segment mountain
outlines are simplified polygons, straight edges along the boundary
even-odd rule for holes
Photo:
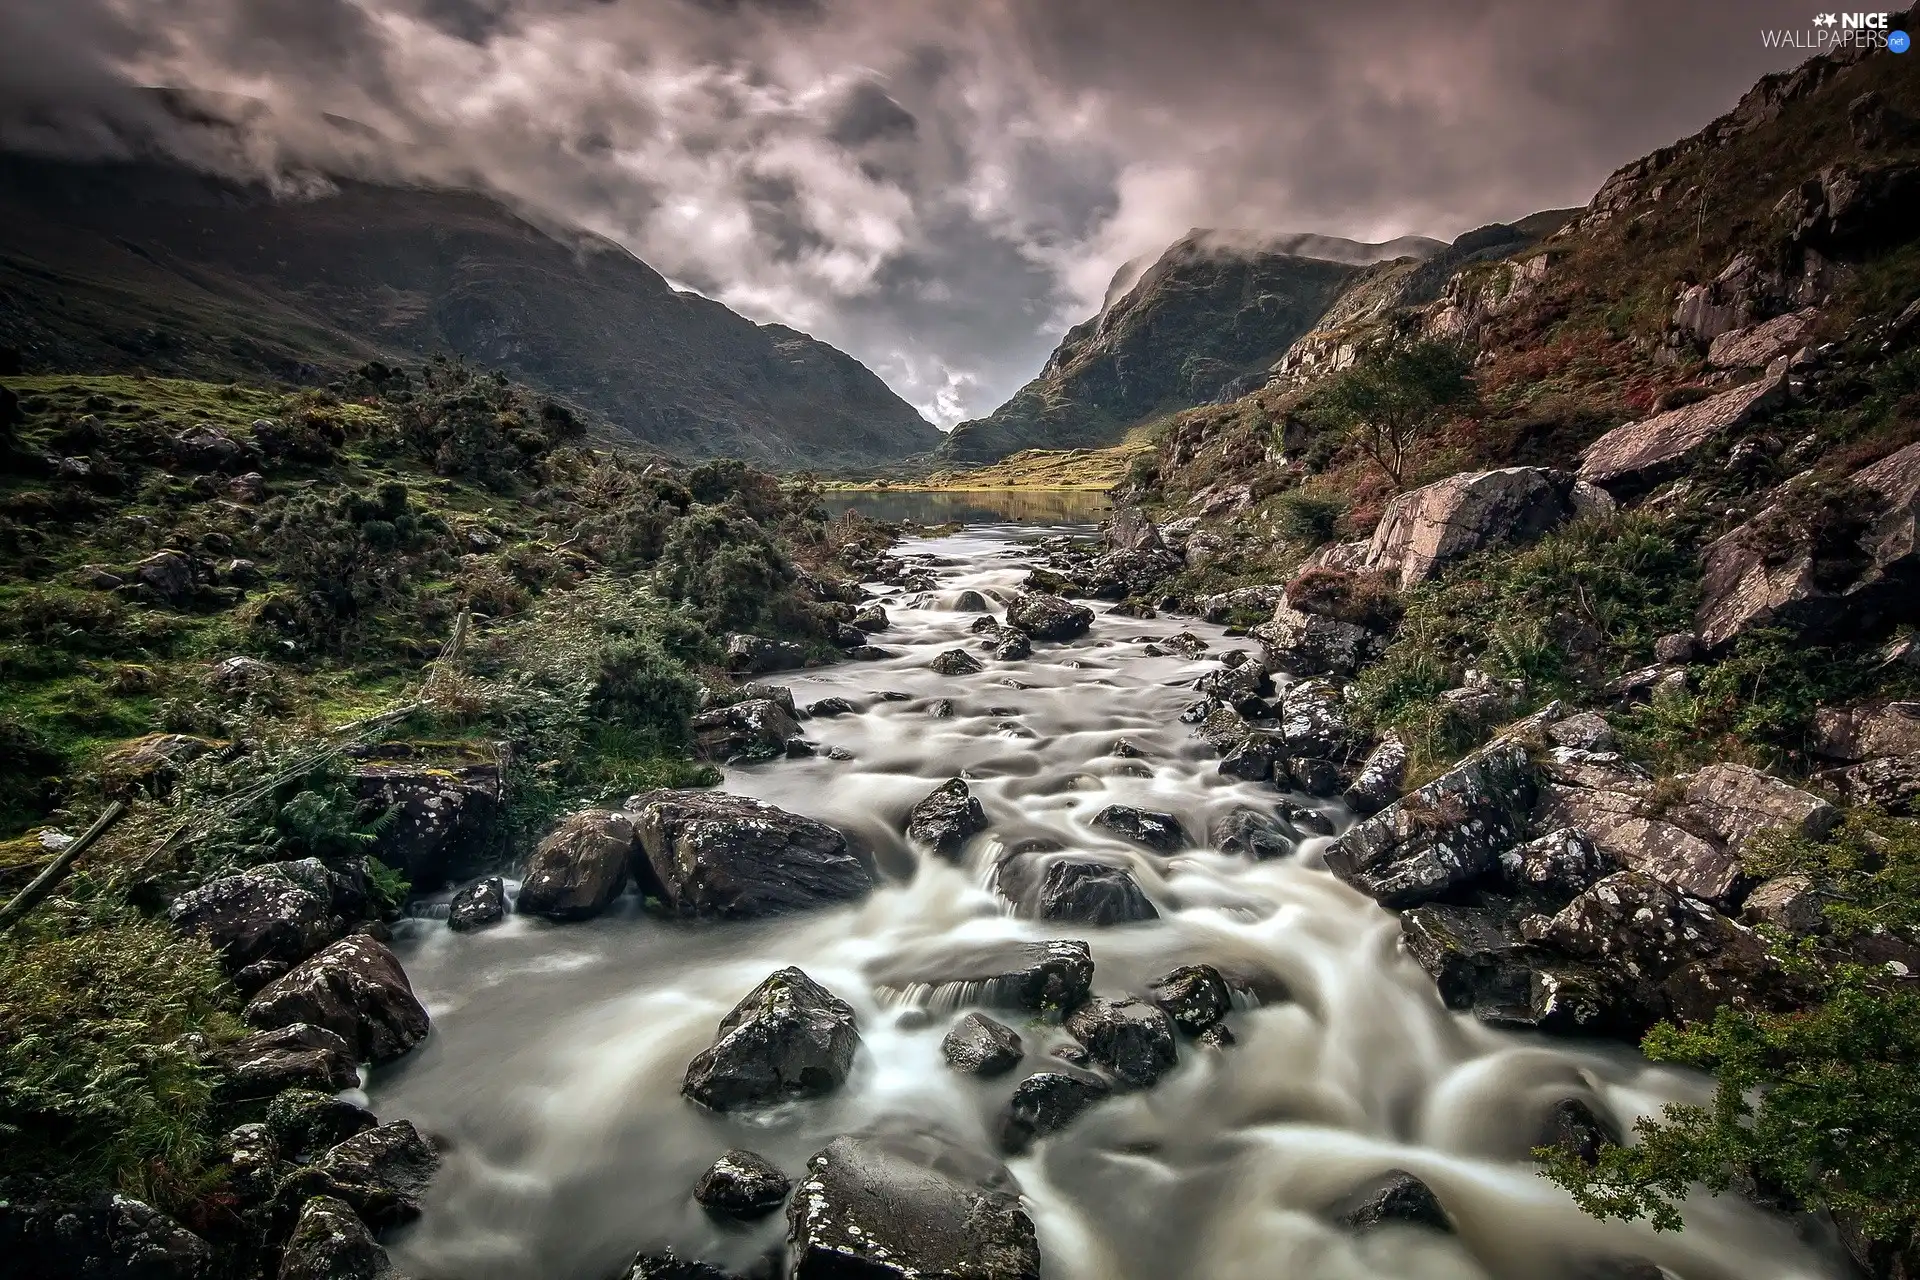
[[[940,449],[956,461],[993,461],[1025,448],[1095,447],[1116,443],[1130,428],[1170,412],[1239,393],[1318,320],[1350,281],[1369,264],[1389,259],[1421,260],[1446,247],[1440,242],[1414,236],[1376,245],[1325,236],[1195,228],[1148,265],[1131,261],[1116,274],[1100,314],[1070,330],[1038,376],[988,417],[959,424]]]
[[[308,381],[373,359],[453,354],[497,369],[600,414],[631,440],[686,457],[739,456],[779,468],[871,464],[929,451],[940,434],[859,361],[795,329],[754,323],[712,300],[680,290],[620,246],[583,231],[537,227],[485,193],[337,180],[299,198],[152,160],[84,163],[0,155],[0,342],[18,349],[27,372],[136,370],[212,379],[263,375]]]

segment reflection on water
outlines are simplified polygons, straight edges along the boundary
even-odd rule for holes
[[[1096,524],[1111,512],[1111,498],[1101,490],[1022,490],[866,491],[838,491],[826,493],[823,500],[832,515],[851,509],[869,518],[890,522],[909,520],[928,526],[947,523]]]

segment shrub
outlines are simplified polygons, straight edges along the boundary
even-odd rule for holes
[[[789,594],[797,576],[786,555],[769,534],[740,508],[730,504],[723,507],[698,507],[674,526],[662,552],[654,580],[664,598],[689,607],[707,630],[715,633],[806,626],[806,616]]]
[[[1348,503],[1339,495],[1315,489],[1295,488],[1282,493],[1275,502],[1274,511],[1279,532],[1288,539],[1309,548],[1317,547],[1335,538],[1341,517],[1347,513]]]
[[[1460,349],[1445,343],[1422,341],[1376,348],[1364,354],[1358,363],[1329,379],[1312,397],[1311,412],[1321,423],[1342,431],[1350,444],[1376,464],[1397,487],[1403,483],[1417,447],[1451,414],[1469,407],[1475,400],[1468,359]]]

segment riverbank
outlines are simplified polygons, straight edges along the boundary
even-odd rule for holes
[[[830,492],[982,492],[1035,490],[1064,491],[1084,490],[1105,491],[1126,479],[1134,460],[1151,452],[1152,444],[1146,432],[1135,432],[1126,443],[1104,449],[1026,450],[987,466],[968,469],[943,469],[919,478],[825,481],[821,487]]]

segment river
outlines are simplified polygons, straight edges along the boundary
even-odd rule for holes
[[[697,1176],[727,1147],[753,1148],[794,1176],[832,1136],[865,1128],[935,1128],[991,1152],[998,1113],[1014,1084],[1067,1037],[1056,1027],[1016,1022],[1029,1058],[1009,1076],[985,1081],[949,1070],[939,1044],[956,1011],[917,1009],[885,982],[994,940],[1081,937],[1093,946],[1097,994],[1133,993],[1176,964],[1209,961],[1248,989],[1229,1019],[1238,1045],[1210,1052],[1183,1041],[1179,1066],[1152,1089],[1114,1096],[1010,1163],[1038,1229],[1047,1280],[1381,1280],[1577,1280],[1607,1257],[1647,1257],[1687,1280],[1769,1280],[1834,1274],[1831,1258],[1735,1196],[1696,1196],[1681,1234],[1588,1219],[1528,1159],[1544,1114],[1559,1099],[1579,1097],[1624,1127],[1669,1100],[1704,1101],[1705,1078],[1649,1064],[1630,1049],[1492,1029],[1443,1007],[1429,979],[1398,949],[1398,919],[1327,874],[1310,837],[1288,858],[1257,862],[1200,848],[1160,857],[1088,827],[1091,814],[1112,802],[1171,812],[1196,834],[1228,808],[1280,799],[1270,787],[1220,777],[1214,756],[1177,719],[1194,679],[1235,641],[1193,620],[1098,618],[1088,637],[953,678],[927,670],[937,652],[970,644],[972,615],[951,608],[962,589],[1007,596],[1025,572],[1027,528],[986,524],[899,548],[940,560],[930,608],[888,594],[890,659],[797,673],[789,681],[800,704],[841,694],[861,713],[803,723],[807,737],[850,753],[728,769],[724,786],[833,823],[872,850],[887,880],[861,904],[763,923],[679,922],[645,915],[630,896],[592,923],[557,926],[521,918],[464,936],[426,918],[401,926],[397,946],[435,1025],[427,1044],[368,1085],[381,1116],[410,1118],[448,1145],[424,1218],[392,1241],[397,1267],[417,1280],[603,1280],[640,1249],[664,1246],[743,1272],[781,1244],[781,1215],[749,1229],[717,1227],[688,1198]],[[756,1114],[709,1115],[679,1096],[681,1075],[730,1007],[762,978],[795,964],[857,1008],[864,1045],[848,1083],[832,1096]],[[1156,922],[1073,930],[1014,917],[992,886],[997,854],[1038,838],[1127,865],[1160,912]],[[1459,1233],[1393,1227],[1357,1237],[1328,1223],[1321,1211],[1356,1184],[1391,1167],[1413,1171],[1437,1191]],[[939,782],[964,772],[992,822],[957,865],[914,852],[899,832],[907,809]],[[1143,654],[1147,642],[1186,628],[1213,645],[1199,661]],[[1111,753],[1122,736],[1140,750],[1132,759]]]

